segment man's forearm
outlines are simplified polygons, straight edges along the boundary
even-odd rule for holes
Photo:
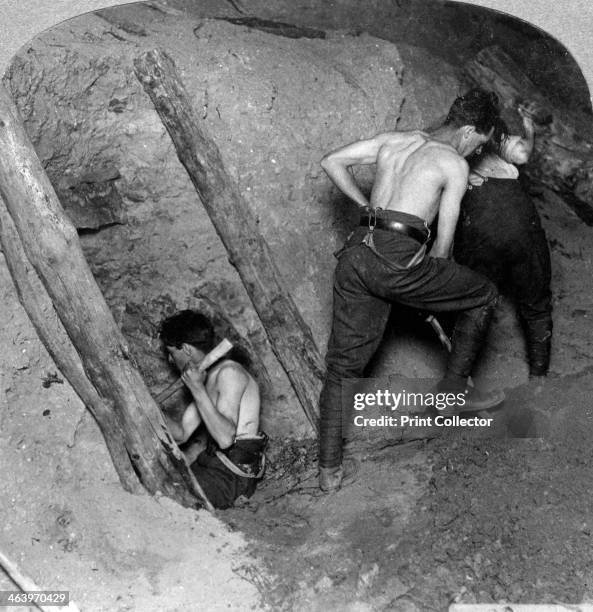
[[[434,257],[447,259],[451,257],[453,247],[455,226],[457,219],[456,215],[447,220],[447,215],[444,215],[440,220],[437,231],[437,235],[429,254],[430,256]]]
[[[533,121],[531,118],[524,118],[523,122],[524,134],[524,140],[527,151],[528,158],[530,157],[534,147],[535,141],[535,129]]]
[[[321,165],[328,176],[338,189],[357,204],[360,208],[368,207],[370,204],[356,183],[350,171],[345,167],[340,164],[332,163],[323,159]]]
[[[439,242],[437,238],[430,251],[429,256],[437,258],[441,258],[448,259],[450,256],[452,248],[452,242]]]

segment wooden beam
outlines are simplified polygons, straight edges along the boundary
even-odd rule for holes
[[[117,416],[127,453],[142,483],[150,493],[160,492],[187,506],[209,505],[180,451],[167,430],[161,414],[136,368],[124,337],[119,330],[83,255],[76,230],[65,214],[19,118],[17,109],[4,86],[0,86],[0,192],[20,240],[26,257],[34,268],[52,301],[58,316],[81,360],[86,375],[102,398],[110,405]]]
[[[2,198],[0,196],[0,243],[21,304],[28,315],[38,335],[55,363],[99,424],[114,465],[124,489],[130,492],[139,492],[141,488],[126,450],[120,424],[115,413],[107,400],[101,397],[87,377],[81,360],[56,313],[50,298],[26,256],[16,229]]]
[[[286,372],[307,417],[314,429],[318,432],[318,401],[324,368],[322,360],[309,328],[302,318],[283,282],[273,260],[267,244],[259,232],[256,221],[236,185],[227,172],[216,144],[206,132],[170,57],[159,49],[145,53],[134,61],[136,76],[151,99],[174,144],[178,157],[186,169],[219,236],[228,252],[230,261],[237,271],[269,338],[273,351]]]

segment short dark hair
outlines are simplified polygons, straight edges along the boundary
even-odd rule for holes
[[[159,329],[159,337],[166,346],[173,346],[180,349],[184,343],[190,344],[205,352],[210,351],[213,347],[215,335],[212,324],[208,318],[200,313],[192,310],[183,310],[169,317],[162,322]]]
[[[499,103],[497,95],[493,92],[489,92],[480,88],[474,88],[463,95],[456,98],[451,107],[443,125],[450,125],[457,128],[467,125],[471,125],[475,127],[476,131],[482,134],[487,134],[494,127],[499,115]]]

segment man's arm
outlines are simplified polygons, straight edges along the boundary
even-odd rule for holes
[[[353,165],[367,165],[375,163],[380,149],[393,134],[382,134],[370,139],[360,141],[347,145],[332,152],[323,157],[320,163],[322,167],[332,181],[340,190],[360,207],[369,207],[369,202],[356,183],[349,169]]]
[[[186,441],[200,424],[202,420],[196,408],[195,402],[191,402],[185,409],[180,422],[173,419],[164,411],[163,415],[168,428],[171,433],[173,438],[177,443],[182,444]]]
[[[440,198],[437,237],[430,251],[430,257],[450,258],[454,236],[460,209],[460,204],[467,188],[469,169],[467,162],[462,158],[447,160],[444,169],[447,179]]]
[[[247,376],[240,370],[231,366],[224,367],[219,371],[217,380],[218,396],[215,406],[208,394],[204,385],[206,373],[192,365],[183,372],[181,378],[188,387],[194,398],[197,411],[209,432],[221,449],[227,448],[233,444],[236,431],[240,402],[248,382]]]
[[[524,107],[519,105],[518,112],[522,118],[523,124],[524,137],[522,139],[523,144],[525,149],[526,157],[523,163],[527,163],[534,147],[535,135],[535,128],[532,114],[535,109],[531,106]]]

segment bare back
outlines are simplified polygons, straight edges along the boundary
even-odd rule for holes
[[[235,438],[257,435],[259,430],[260,397],[258,384],[245,368],[236,362],[229,360],[223,360],[209,371],[206,383],[206,390],[214,405],[220,410],[223,415],[237,424]],[[238,406],[234,405],[226,406],[219,401],[226,386],[237,386],[241,391]]]
[[[433,244],[430,254],[436,257],[449,257],[462,198],[467,187],[469,168],[463,156],[467,155],[490,138],[491,133],[487,135],[479,135],[471,125],[459,128],[442,128],[438,138],[421,131],[380,133],[372,138],[352,143],[327,154],[321,161],[322,167],[336,186],[362,209],[369,207],[412,214],[430,224],[439,212],[437,238]],[[349,170],[352,165],[376,164],[376,174],[370,200],[363,193]]]
[[[451,181],[467,181],[467,164],[452,146],[432,140],[428,134],[419,131],[395,133],[388,135],[379,149],[376,160],[377,166],[375,180],[371,195],[370,202],[372,207],[403,212],[417,216],[431,223],[439,210],[443,191]]]

